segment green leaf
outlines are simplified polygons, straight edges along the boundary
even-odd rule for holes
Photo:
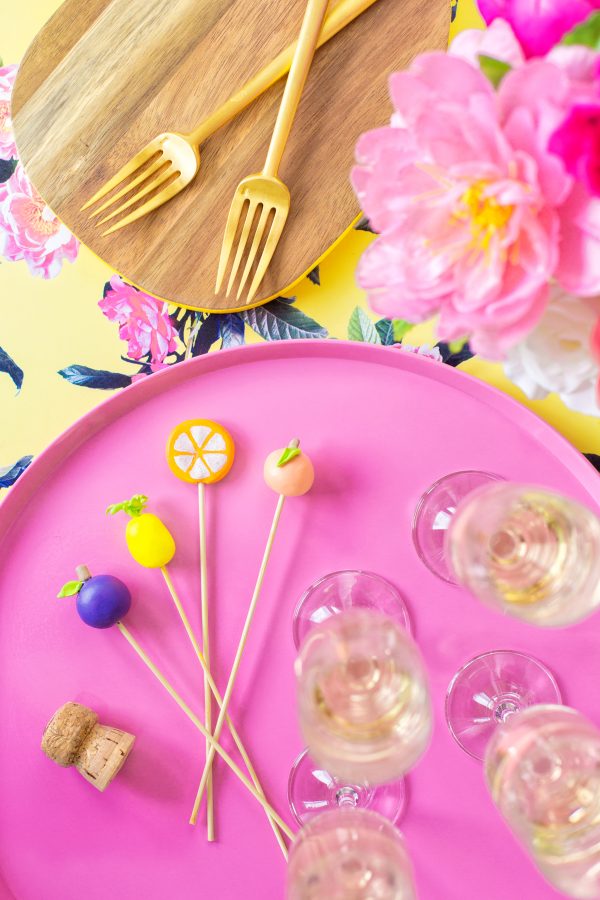
[[[596,51],[600,51],[600,11],[596,11],[589,16],[584,22],[577,25],[571,30],[564,35],[560,43],[564,45],[579,45],[589,47]]]
[[[414,326],[414,324],[402,319],[392,319],[394,341],[400,344],[404,337]]]
[[[277,466],[280,467],[284,466],[294,458],[299,455],[301,451],[298,447],[287,447],[283,452],[280,458],[277,463]]]
[[[56,598],[63,598],[72,596],[77,595],[80,591],[84,583],[83,581],[68,581],[61,589]]]
[[[479,64],[481,71],[485,75],[495,88],[498,88],[503,79],[512,68],[510,64],[484,54],[478,54]]]
[[[348,326],[348,337],[350,340],[370,343],[373,344],[381,344],[381,339],[375,326],[367,314],[360,307],[356,307],[351,315]]]
[[[133,517],[139,516],[143,511],[148,501],[148,497],[145,495],[138,494],[140,495],[135,495],[129,500],[114,504],[109,505],[106,510],[106,515],[114,515],[122,511]]]

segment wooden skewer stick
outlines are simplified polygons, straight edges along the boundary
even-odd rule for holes
[[[198,490],[199,534],[200,556],[201,608],[202,634],[202,652],[208,668],[210,668],[208,591],[206,537],[205,492],[204,482],[198,481]],[[207,784],[207,838],[210,843],[215,840],[214,818],[213,775],[212,768]],[[212,699],[206,671],[204,671],[204,719],[206,730],[212,733]],[[206,757],[210,751],[209,743],[206,743]]]
[[[206,728],[147,655],[124,624],[120,621],[115,624],[119,630],[133,649],[186,715],[210,744],[211,750],[219,754],[241,782],[290,840],[295,836],[283,820],[246,777],[226,751],[218,744],[216,739],[207,732]]]
[[[218,690],[185,611],[166,567],[162,567],[161,571],[174,604],[178,612],[187,634],[206,677],[208,684],[218,706],[222,709],[223,699]],[[226,714],[226,721],[233,739],[238,749],[255,787],[258,792],[266,801],[266,797],[252,763],[239,735],[230,717]],[[271,818],[268,811],[265,807],[272,828],[282,852],[287,860],[287,847],[275,820]]]
[[[228,706],[233,690],[247,638],[261,590],[267,566],[269,560],[285,499],[284,495],[280,493],[261,565],[244,626],[226,689],[214,732],[215,741],[218,741],[225,719]],[[190,824],[195,824],[200,805],[210,772],[215,753],[215,746],[213,745],[208,753],[203,774],[201,779],[190,819]]]

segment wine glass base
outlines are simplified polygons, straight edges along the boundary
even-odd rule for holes
[[[370,572],[355,570],[346,570],[329,574],[314,582],[305,592],[297,603],[293,617],[293,637],[296,649],[300,647],[306,635],[311,629],[343,611],[354,608],[374,609],[386,615],[410,634],[411,629],[409,615],[402,596],[392,584],[380,576]]]
[[[288,798],[291,811],[299,825],[303,826],[314,817],[329,810],[350,809],[363,809],[378,813],[393,824],[399,821],[404,811],[406,803],[406,788],[404,778],[388,784],[376,786],[351,784],[336,778],[317,765],[309,755],[308,750],[304,750],[295,761],[290,774],[288,785]]]
[[[477,760],[483,760],[488,743],[497,727],[514,714],[533,705],[561,703],[560,691],[552,673],[538,660],[521,652],[498,650],[482,654],[469,661],[455,674],[449,686],[446,697],[446,719],[450,732],[462,749]]]
[[[421,496],[414,513],[412,531],[415,548],[421,560],[430,571],[447,582],[455,584],[456,580],[447,563],[445,551],[445,537],[457,507],[471,492],[489,483],[502,480],[500,476],[482,471],[468,470],[449,474],[439,479]]]

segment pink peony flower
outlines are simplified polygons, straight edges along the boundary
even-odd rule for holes
[[[597,320],[591,336],[591,345],[592,353],[597,361],[600,362],[600,315]]]
[[[353,170],[353,183],[364,211],[380,235],[369,247],[359,263],[358,279],[374,309],[385,316],[420,321],[440,312],[439,333],[445,341],[469,336],[474,352],[497,359],[534,327],[547,305],[549,280],[554,276],[570,294],[594,295],[600,292],[600,201],[590,198],[566,171],[563,162],[548,151],[548,139],[564,119],[573,102],[589,89],[590,67],[583,70],[579,53],[562,55],[560,62],[537,60],[525,62],[506,75],[496,93],[483,74],[465,60],[452,55],[435,53],[419,56],[408,71],[391,76],[390,90],[395,109],[390,126],[364,134],[357,146],[358,167]],[[496,31],[507,48],[507,31],[500,29]],[[493,40],[485,52],[495,57]],[[577,75],[569,74],[577,55]]]
[[[166,356],[176,349],[177,333],[169,318],[167,304],[136,289],[122,280],[119,276],[115,275],[110,280],[110,289],[99,303],[101,310],[108,319],[119,324],[119,337],[128,342],[128,353],[130,357],[137,360],[149,354],[153,370],[161,368]]]
[[[542,56],[558,43],[566,33],[600,7],[600,0],[478,0],[479,9],[487,24],[498,18],[506,19],[512,27],[527,57]]]
[[[10,261],[26,260],[31,274],[45,278],[55,277],[60,271],[63,260],[74,261],[77,256],[79,243],[46,205],[26,176],[23,168],[19,163],[12,176],[0,186],[0,254]]]
[[[0,159],[6,160],[10,160],[17,157],[17,150],[13,132],[10,105],[12,90],[16,76],[17,68],[16,64],[7,66],[0,67]]]
[[[600,196],[600,101],[595,103],[576,104],[571,109],[565,120],[550,138],[548,149],[562,159],[568,172],[584,185],[590,194]]]

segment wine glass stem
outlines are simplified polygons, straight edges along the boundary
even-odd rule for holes
[[[339,808],[357,808],[359,797],[357,792],[352,786],[345,786],[336,791],[336,801]]]

